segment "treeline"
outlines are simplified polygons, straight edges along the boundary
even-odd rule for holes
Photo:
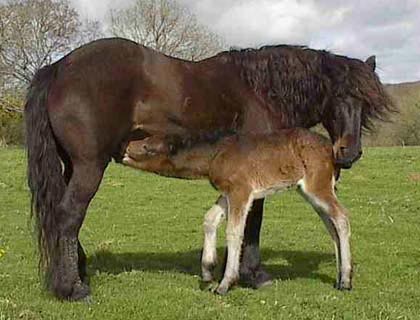
[[[418,82],[404,83],[398,84],[386,85],[386,89],[394,100],[398,109],[398,113],[391,115],[389,123],[377,123],[376,130],[366,136],[364,140],[365,145],[372,146],[409,146],[420,145],[420,81]]]

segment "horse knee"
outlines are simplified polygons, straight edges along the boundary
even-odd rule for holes
[[[203,226],[205,234],[206,233],[211,233],[215,232],[220,223],[224,218],[226,213],[227,208],[227,204],[225,199],[224,198],[220,198],[214,206],[207,212],[205,216]]]
[[[346,215],[345,214],[341,214],[339,215],[331,217],[336,228],[342,235],[346,236],[350,236],[351,231],[350,230],[350,224],[348,219]]]
[[[61,227],[61,233],[74,235],[74,232],[78,232],[82,224],[88,207],[90,202],[98,190],[100,182],[102,178],[103,170],[99,170],[95,167],[75,167],[73,174],[62,200],[58,206],[58,223]]]
[[[63,236],[67,235],[75,236],[73,235],[77,234],[84,220],[86,212],[88,206],[90,201],[95,194],[96,190],[90,189],[92,190],[81,190],[73,191],[69,190],[69,194],[66,192],[65,196],[62,201],[57,207],[58,215],[57,214],[58,219],[57,224],[59,225],[60,231]]]
[[[205,234],[209,234],[214,233],[217,229],[217,221],[214,220],[206,217],[203,224],[203,229]]]

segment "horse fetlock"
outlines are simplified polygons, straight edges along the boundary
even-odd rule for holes
[[[208,221],[206,220],[203,224],[203,229],[206,234],[213,234],[217,229],[216,223],[213,221]]]
[[[337,281],[335,285],[335,288],[339,290],[352,290],[352,281],[350,272],[345,274],[341,273],[338,276]]]
[[[238,282],[239,278],[240,277],[227,277],[225,276],[220,283],[215,291],[216,294],[222,295],[226,295],[231,287],[235,285]]]
[[[213,281],[214,278],[213,273],[215,268],[217,264],[217,262],[215,259],[214,261],[208,262],[202,262],[201,266],[202,270],[202,281],[206,282],[210,282]]]
[[[74,285],[72,289],[72,292],[68,299],[69,300],[73,301],[84,300],[88,298],[90,293],[90,289],[89,286],[81,281],[77,281]]]
[[[255,271],[253,280],[251,284],[254,289],[257,289],[265,287],[272,285],[273,281],[271,275],[264,270],[260,267],[259,269]]]
[[[254,244],[252,244],[244,243],[244,245],[242,249],[242,263],[240,267],[240,273],[245,275],[246,274],[251,274],[255,271],[262,267],[260,265],[261,258],[260,257],[258,245]]]
[[[244,236],[245,235],[241,232],[227,232],[226,235],[226,241],[240,241],[242,243]]]
[[[80,277],[75,278],[71,275],[67,275],[60,272],[59,274],[55,276],[52,285],[50,289],[54,295],[58,298],[62,300],[68,300],[72,301],[79,300],[86,298],[90,294],[90,290],[89,285],[81,281]]]
[[[63,300],[79,300],[86,297],[89,293],[89,288],[87,284],[87,280],[85,268],[85,261],[79,261],[79,256],[78,252],[82,251],[78,247],[78,242],[77,238],[69,238],[63,237],[58,240],[59,246],[58,245],[59,251],[52,265],[50,277],[51,277],[50,288],[54,295]]]
[[[200,283],[200,290],[205,291],[215,292],[218,286],[218,282],[216,281],[207,281],[201,280]]]
[[[216,288],[215,293],[219,295],[226,295],[228,293],[229,287],[228,285],[223,285],[221,284]]]
[[[251,268],[244,263],[240,267],[240,280],[241,284],[257,289],[268,286],[270,286],[273,282],[272,276],[261,267],[261,264]]]
[[[227,281],[224,278],[217,287],[214,292],[215,293],[219,295],[226,295],[228,292],[231,286],[231,284]]]

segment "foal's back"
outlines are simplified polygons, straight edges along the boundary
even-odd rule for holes
[[[214,158],[210,163],[209,177],[211,182],[223,193],[229,193],[233,190],[242,189],[246,192],[252,192],[255,199],[276,191],[299,184],[312,185],[316,183],[321,187],[327,187],[331,185],[334,174],[334,161],[331,143],[325,138],[306,129],[295,128],[284,130],[268,135],[233,136],[225,139]]]

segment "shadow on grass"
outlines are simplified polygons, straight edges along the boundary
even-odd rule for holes
[[[200,264],[201,250],[194,250],[185,252],[155,253],[145,252],[127,253],[115,253],[105,250],[98,251],[88,258],[88,269],[94,274],[101,272],[113,274],[117,274],[134,270],[147,271],[172,271],[190,274],[199,276],[201,272]],[[334,283],[335,279],[328,275],[318,273],[319,265],[324,262],[333,263],[335,259],[333,255],[329,254],[311,251],[277,251],[264,248],[261,252],[263,259],[276,259],[281,258],[287,261],[287,264],[272,264],[264,265],[264,268],[272,275],[274,279],[287,280],[301,278],[319,279],[325,283]],[[223,249],[218,249],[220,266],[223,254]]]

